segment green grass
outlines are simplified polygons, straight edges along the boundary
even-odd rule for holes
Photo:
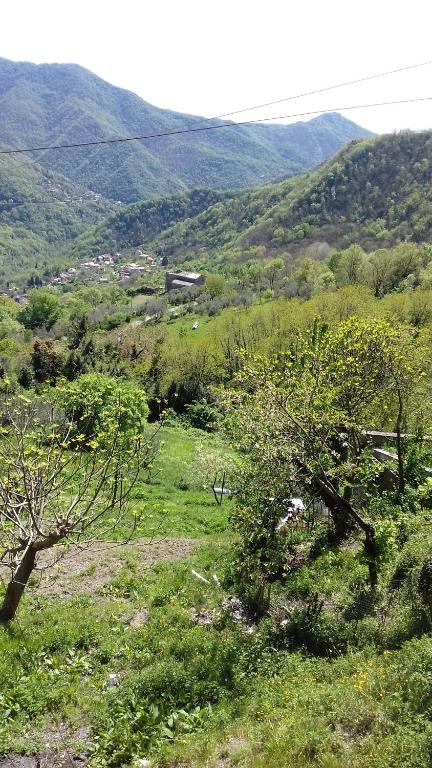
[[[236,457],[219,436],[167,424],[159,434],[161,444],[151,481],[140,485],[135,502],[143,509],[142,536],[163,523],[170,538],[186,536],[197,539],[197,548],[186,560],[157,562],[150,570],[138,545],[105,555],[108,578],[96,581],[102,566],[93,562],[69,580],[76,593],[44,593],[35,580],[20,606],[19,621],[0,629],[0,755],[39,753],[60,726],[71,751],[88,750],[88,768],[135,768],[137,758],[149,758],[157,768],[389,768],[431,768],[432,648],[430,608],[418,594],[418,575],[432,547],[432,532],[418,514],[407,522],[406,541],[381,568],[379,589],[372,595],[366,586],[367,570],[355,538],[339,549],[326,545],[319,528],[312,536],[300,531],[289,544],[303,558],[283,583],[274,585],[270,614],[250,631],[232,618],[225,599],[236,592],[231,579],[232,539],[227,523],[232,501],[218,508],[208,487],[222,467],[232,470]],[[308,555],[307,538],[316,545]],[[214,583],[214,573],[222,580],[222,587]],[[84,583],[94,587],[83,594]],[[195,577],[193,569],[208,581]]]
[[[42,749],[47,734],[66,724],[68,744],[78,750],[82,726],[91,729],[90,768],[132,768],[136,757],[152,758],[157,766],[207,768],[238,765],[247,768],[304,768],[312,766],[319,768],[427,768],[430,764],[432,696],[432,639],[429,635],[411,639],[392,650],[377,647],[366,643],[362,649],[354,642],[333,660],[293,650],[278,617],[262,621],[251,635],[230,619],[223,602],[227,591],[211,582],[211,573],[224,574],[230,547],[214,539],[187,561],[157,564],[152,571],[142,572],[137,554],[130,554],[119,574],[101,590],[97,601],[86,595],[66,601],[27,595],[18,624],[0,630],[0,753],[35,752]],[[342,553],[336,587],[341,590],[353,553]],[[314,563],[317,580],[327,569],[328,554],[323,552]],[[137,630],[129,626],[130,619],[145,608],[148,618]],[[193,619],[197,611],[211,612],[213,625],[201,625]],[[192,567],[208,578],[207,585],[193,576]],[[115,685],[109,685],[110,675],[115,675]]]
[[[140,484],[134,495],[134,510],[138,511],[142,520],[139,530],[141,535],[155,534],[159,535],[200,537],[205,535],[219,533],[227,528],[228,516],[234,502],[225,496],[221,507],[216,502],[211,487],[217,476],[219,484],[224,470],[229,478],[237,460],[235,454],[218,435],[207,433],[197,429],[165,426],[157,435],[159,450],[149,476],[149,480]]]

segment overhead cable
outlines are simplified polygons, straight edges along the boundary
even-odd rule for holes
[[[39,151],[52,151],[64,149],[71,149],[123,143],[135,141],[142,141],[172,136],[212,131],[227,128],[238,128],[244,126],[301,117],[361,109],[367,109],[387,106],[418,103],[432,101],[432,96],[414,98],[345,106],[334,108],[308,111],[237,122],[222,123],[214,125],[204,125],[155,133],[96,140],[64,144],[45,145],[23,148],[1,149],[0,155],[12,155],[28,153]]]

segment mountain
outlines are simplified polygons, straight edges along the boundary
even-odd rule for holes
[[[63,254],[74,238],[115,209],[115,205],[93,192],[79,186],[59,174],[46,170],[26,156],[0,155],[0,281],[2,285],[8,280],[37,268],[41,271],[51,268],[55,259]]]
[[[72,246],[71,253],[74,257],[82,257],[93,256],[105,252],[133,247],[153,241],[157,236],[177,223],[193,218],[206,209],[220,202],[233,199],[233,194],[229,192],[219,192],[207,189],[194,189],[174,196],[151,199],[124,206],[99,223],[86,229],[84,233],[76,239]]]
[[[351,143],[318,170],[277,183],[233,195],[219,196],[213,205],[206,207],[209,193],[203,190],[188,194],[124,207],[80,236],[74,245],[77,253],[93,253],[109,248],[122,248],[144,244],[173,261],[202,259],[225,254],[230,258],[255,258],[258,248],[273,256],[286,250],[295,253],[315,242],[326,242],[335,247],[342,247],[357,241],[370,250],[406,240],[417,242],[432,241],[432,131],[404,132]],[[201,206],[201,212],[192,212]]]
[[[325,242],[334,247],[342,247],[356,241],[370,250],[403,241],[432,242],[432,130],[388,135],[371,140],[352,142],[317,171],[245,193],[209,208],[194,218],[177,224],[159,235],[152,244],[158,254],[165,254],[171,261],[202,258],[217,254],[229,254],[230,258],[254,258],[258,247],[270,256],[286,251],[296,253],[311,244]]]
[[[251,187],[304,171],[321,163],[352,139],[372,134],[336,113],[291,125],[258,125],[242,126],[148,140],[106,145],[102,147],[36,152],[33,158],[46,169],[61,173],[75,182],[112,199],[130,202],[146,198],[172,194],[196,187],[227,189]],[[183,129],[198,125],[211,126],[221,122],[157,108],[128,91],[111,85],[84,68],[70,64],[34,64],[0,59],[0,143],[18,148],[63,143],[70,143]]]

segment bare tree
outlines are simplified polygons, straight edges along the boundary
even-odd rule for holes
[[[29,399],[18,396],[6,400],[0,406],[0,565],[9,570],[10,578],[0,610],[0,622],[13,619],[32,572],[41,566],[40,554],[54,548],[51,563],[44,559],[43,568],[55,563],[66,549],[62,544],[85,546],[127,532],[124,538],[129,539],[136,526],[136,519],[128,510],[128,502],[142,470],[149,466],[153,452],[151,442],[144,442],[139,433],[125,435],[120,426],[120,421],[111,417],[103,435],[84,436],[72,414],[67,415],[47,399]]]

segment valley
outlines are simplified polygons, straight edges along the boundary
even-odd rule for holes
[[[431,755],[432,467],[432,130],[410,130],[376,136],[335,113],[300,123],[246,126],[139,142],[0,155],[0,768],[361,768],[431,768]],[[6,150],[107,139],[192,126],[204,119],[159,108],[75,65],[22,63],[0,58],[0,143]]]

